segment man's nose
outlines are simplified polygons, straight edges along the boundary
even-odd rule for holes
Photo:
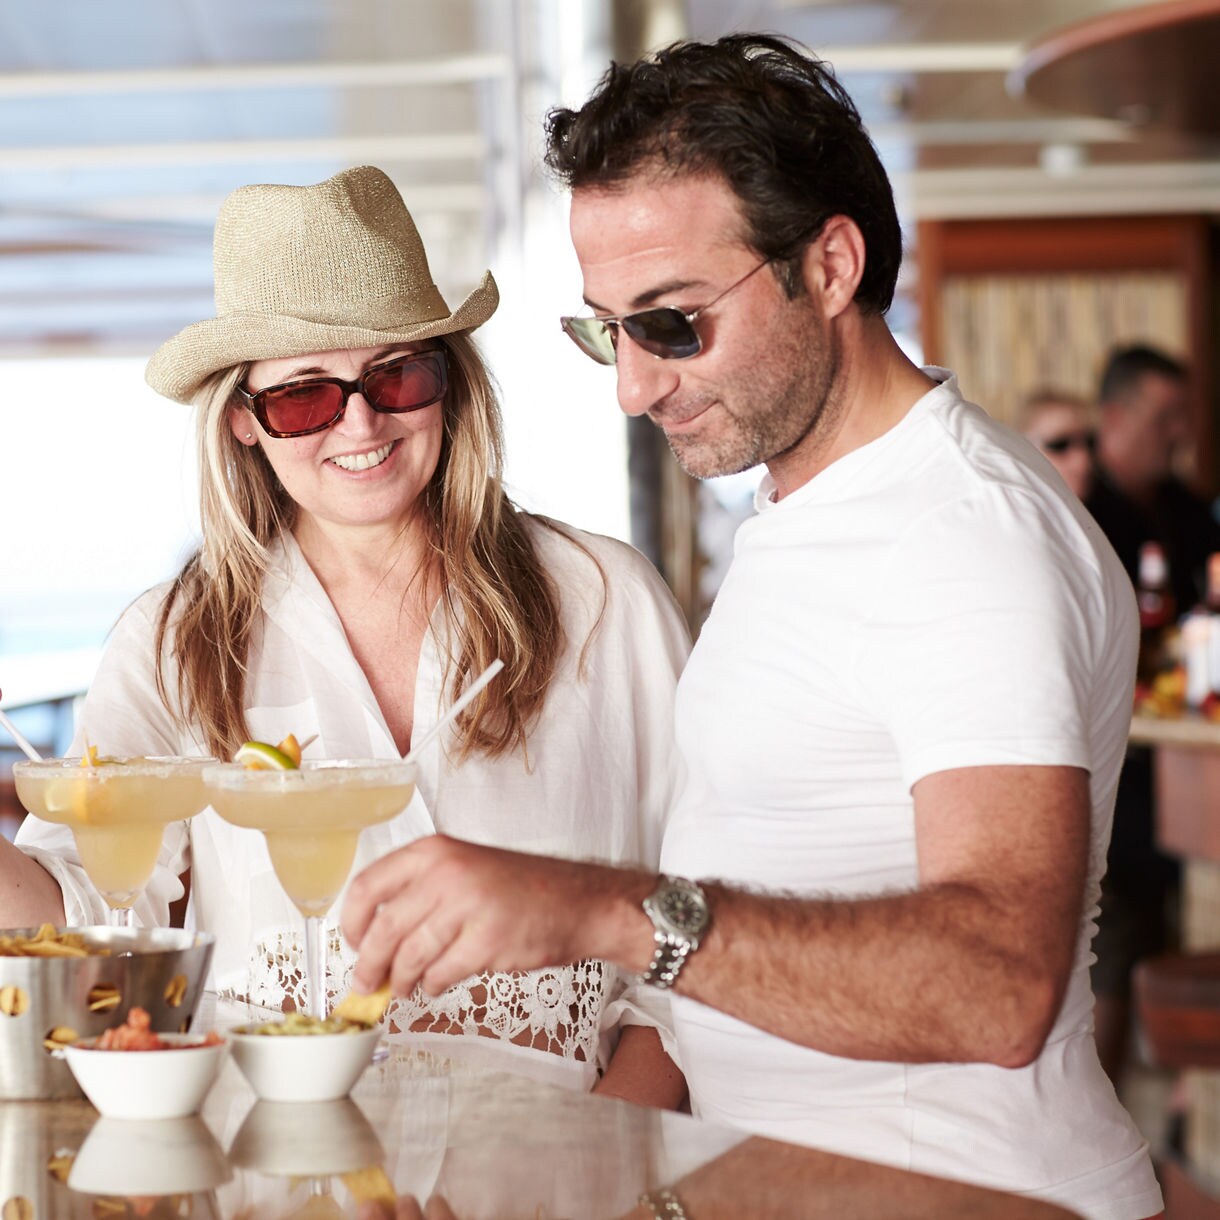
[[[647,413],[656,404],[673,392],[680,380],[679,362],[659,358],[645,351],[620,329],[616,352],[617,394],[621,409],[630,417]]]

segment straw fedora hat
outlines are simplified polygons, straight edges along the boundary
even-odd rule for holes
[[[219,370],[249,361],[414,341],[475,328],[487,320],[498,305],[498,290],[489,271],[458,309],[451,311],[433,281],[419,233],[394,184],[380,169],[365,165],[344,171],[314,186],[250,185],[231,192],[221,207],[214,234],[214,285],[217,317],[190,325],[160,346],[146,366],[146,380],[160,395],[188,403],[205,379]]]

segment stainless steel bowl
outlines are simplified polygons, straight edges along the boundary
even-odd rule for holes
[[[123,1023],[130,1008],[138,1006],[148,1011],[154,1031],[188,1031],[206,979],[214,944],[212,935],[167,928],[127,929],[94,927],[59,930],[80,933],[88,943],[109,949],[109,954],[70,958],[0,957],[0,988],[17,987],[17,1003],[10,1002],[0,1014],[0,1100],[48,1099],[82,1096],[66,1063],[52,1055],[45,1044],[53,1031],[73,1031],[77,1037],[90,1037]],[[6,929],[7,934],[33,935],[36,929]]]

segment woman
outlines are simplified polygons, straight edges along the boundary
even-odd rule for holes
[[[1073,493],[1082,500],[1088,496],[1094,482],[1096,445],[1096,428],[1093,410],[1083,398],[1049,388],[1031,395],[1023,405],[1018,427],[1043,453]]]
[[[622,862],[657,860],[660,821],[676,783],[670,738],[673,689],[689,643],[672,600],[650,566],[633,549],[517,511],[500,486],[501,436],[497,402],[470,332],[494,312],[498,294],[490,276],[452,313],[433,284],[419,235],[394,186],[380,170],[362,166],[310,187],[249,186],[226,199],[214,234],[218,317],[189,326],[154,353],[146,377],[166,397],[197,404],[203,546],[174,581],[139,598],[115,628],[77,727],[106,754],[232,754],[243,740],[318,737],[305,756],[397,758],[496,655],[506,667],[441,741],[422,752],[417,797],[395,821],[364,831],[354,871],[405,842],[434,831],[530,851]],[[437,998],[415,993],[390,1011],[394,1027],[429,1034],[470,1033],[496,1038],[553,1078],[589,1086],[620,1048],[600,1087],[663,1103],[676,1101],[679,1078],[660,1048],[658,1024],[608,964],[588,961],[566,971],[477,977]],[[270,869],[261,833],[232,828],[211,811],[169,828],[158,869],[136,911],[144,923],[164,924],[188,881],[190,922],[217,935],[212,984],[223,993],[275,1008],[301,999],[299,920]],[[5,856],[3,922],[102,923],[104,908],[79,869],[69,832],[31,818]],[[351,957],[330,925],[330,988],[343,991]]]

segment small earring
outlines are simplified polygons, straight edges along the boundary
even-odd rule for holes
[[[249,432],[245,433],[245,440],[253,440],[253,433]]]

